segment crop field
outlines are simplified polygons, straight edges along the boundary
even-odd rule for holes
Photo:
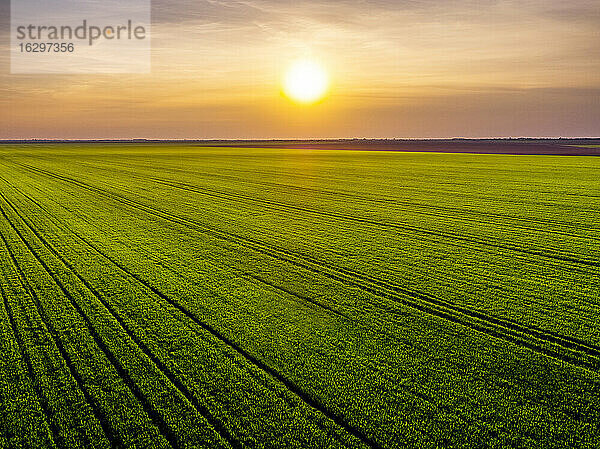
[[[0,447],[5,448],[343,448],[598,448],[600,436],[600,158],[584,156],[529,156],[203,147],[190,144],[17,144],[0,146]]]

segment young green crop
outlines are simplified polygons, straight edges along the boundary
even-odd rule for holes
[[[598,334],[600,239],[597,173],[600,161],[592,157],[510,156],[196,147],[192,145],[94,145],[13,146],[0,148],[0,279],[7,318],[0,330],[6,337],[1,368],[23,394],[14,403],[5,398],[10,384],[0,382],[0,434],[9,442],[40,440],[42,445],[155,447],[594,447],[598,438],[600,346]]]

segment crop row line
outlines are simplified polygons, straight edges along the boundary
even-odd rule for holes
[[[595,370],[600,364],[596,358],[600,356],[600,347],[578,339],[532,326],[527,326],[512,320],[490,316],[478,311],[458,306],[430,295],[408,290],[371,276],[361,274],[345,268],[331,266],[308,256],[298,254],[280,247],[264,243],[248,237],[244,237],[210,227],[206,225],[168,213],[109,191],[66,177],[42,170],[42,174],[69,182],[168,221],[211,235],[222,240],[226,240],[268,255],[277,259],[284,260],[314,272],[324,274],[340,282],[353,285],[364,290],[432,315],[447,319],[493,336],[506,339],[517,344],[521,339],[524,346],[553,357]],[[547,343],[551,343],[570,351],[579,352],[595,359],[590,363],[545,348],[538,344],[525,341],[523,335]]]
[[[248,273],[233,266],[221,263],[220,265],[234,272],[242,274],[249,281],[265,285],[323,309],[327,312],[340,316],[349,321],[354,321],[360,325],[358,321],[348,315],[320,302],[294,292],[284,287],[255,275]],[[138,248],[125,241],[118,239],[118,242],[136,252],[141,252],[147,257],[153,260],[167,270],[178,277],[187,281],[195,285],[199,284],[164,262],[162,258],[142,248]],[[99,254],[112,263],[117,266],[129,276],[133,276],[128,270],[124,270],[115,260],[106,254],[63,222],[60,222],[63,228],[93,249]],[[43,211],[50,217],[54,217],[52,213],[37,201],[23,191],[18,192],[30,201]],[[410,390],[410,393],[431,405],[434,405],[430,398],[418,391]],[[102,232],[96,225],[83,216],[74,211],[67,209],[70,213],[75,214],[89,225],[97,229]],[[396,335],[385,333],[392,338],[396,338]],[[401,340],[397,340],[402,344],[407,345],[408,343]],[[441,407],[437,403],[435,407]]]
[[[48,317],[38,295],[32,287],[16,258],[15,254],[3,235],[0,234],[10,256],[11,262],[18,274],[19,279],[24,289],[33,300],[38,314],[49,333],[54,344],[58,350],[78,388],[82,393],[86,401],[90,406],[94,415],[108,439],[113,447],[120,447],[114,433],[109,424],[108,420],[101,410],[100,406],[93,398],[87,389],[83,380],[77,371],[73,361],[64,346],[61,340],[58,332]],[[17,234],[26,246],[28,250],[45,269],[50,274],[46,266],[39,258],[10,220],[0,204],[0,211],[6,221]],[[61,442],[60,438],[57,442]]]
[[[280,285],[278,285],[261,277],[229,265],[221,263],[220,265],[225,267],[229,270],[257,283],[262,284],[296,298],[301,301],[307,302],[325,310],[327,312],[341,317],[348,320],[352,320],[352,318],[346,314],[312,298],[300,294]],[[143,252],[144,255],[154,260],[164,268],[180,278],[185,279],[197,285],[196,283],[180,273],[180,272],[164,262],[162,258],[158,257],[149,251],[143,248],[136,248],[129,243],[121,239],[117,239],[118,242],[137,252]],[[62,226],[105,258],[115,264],[114,260],[100,250],[63,222],[61,222]],[[12,185],[4,178],[0,176],[2,180],[13,187],[22,195],[46,213],[49,217],[53,217],[53,214],[36,200],[21,190]],[[58,203],[57,203],[70,213],[75,215],[85,222],[99,231],[103,232],[99,227],[84,216]]]
[[[562,253],[555,251],[551,252],[524,248],[518,245],[514,245],[494,243],[471,235],[463,235],[451,232],[434,231],[400,223],[384,222],[339,213],[335,213],[304,207],[296,206],[274,201],[258,199],[248,196],[231,194],[213,191],[186,184],[167,181],[150,178],[155,182],[175,188],[221,199],[240,200],[252,202],[261,205],[267,209],[278,210],[296,211],[335,219],[361,223],[378,227],[397,229],[423,235],[452,239],[494,248],[507,250],[529,255],[557,260],[563,262],[569,262],[596,267],[600,266],[600,262],[595,259],[581,257],[574,254]],[[571,234],[554,230],[545,231],[567,236],[574,236]],[[512,225],[518,228],[529,231],[534,228]],[[600,240],[592,237],[583,237],[595,240]],[[437,216],[435,213],[426,215]]]
[[[248,202],[261,205],[272,210],[288,210],[306,212],[316,215],[320,215],[350,221],[357,221],[376,226],[396,228],[404,230],[409,230],[416,233],[429,233],[434,232],[421,228],[392,222],[388,223],[349,215],[328,213],[320,210],[297,206],[270,200],[256,198],[248,195],[235,194],[181,182],[177,182],[162,178],[151,176],[142,176],[127,171],[128,175],[143,180],[150,180],[159,184],[208,196],[242,202]],[[414,203],[397,200],[379,200],[374,198],[367,201],[400,204],[406,207],[412,207],[411,211],[427,216],[454,219],[458,217],[463,220],[479,223],[478,216],[486,216],[498,221],[488,221],[495,224],[499,221],[512,220],[511,227],[527,231],[535,231],[587,240],[593,240],[600,241],[600,237],[576,235],[570,232],[554,229],[541,229],[516,223],[526,219],[518,219],[502,214],[475,212],[457,208],[426,205],[419,203]],[[484,240],[469,236],[459,240],[497,247],[493,245],[489,245]],[[457,239],[460,234],[436,232],[432,235]],[[504,248],[527,253],[520,247],[514,245],[510,247],[500,246]],[[415,211],[414,207],[437,210],[439,213],[423,211]],[[348,194],[344,196],[359,198],[365,201],[366,197]],[[538,220],[526,220],[530,223]],[[581,230],[581,225],[575,228]],[[465,214],[472,216],[465,218]],[[547,224],[543,220],[541,224]],[[454,212],[454,215],[448,212]]]
[[[5,311],[6,311],[12,334],[15,338],[21,359],[25,362],[27,373],[41,409],[46,423],[50,431],[53,444],[60,448],[65,447],[56,424],[52,419],[52,415],[48,406],[48,403],[44,396],[37,380],[30,356],[26,350],[22,337],[18,331],[12,308],[9,303],[7,295],[0,281],[0,296],[2,296]],[[3,234],[0,231],[0,238],[8,252],[8,246]]]
[[[63,223],[66,229],[94,251],[114,265],[124,273],[142,285],[151,292],[163,300],[180,312],[189,320],[206,332],[207,331],[214,337],[225,343],[261,370],[277,380],[287,388],[291,393],[341,427],[347,432],[367,445],[374,448],[379,447],[375,442],[370,440],[364,435],[364,442],[359,435],[360,429],[347,430],[346,425],[341,423],[343,419],[327,409],[319,402],[313,399],[280,373],[265,365],[259,359],[255,359],[239,347],[235,345],[231,346],[232,342],[228,340],[208,325],[203,322],[174,299],[170,298],[140,277],[130,271],[91,242]],[[337,315],[350,319],[345,314],[315,300],[302,296],[255,276],[243,272],[251,277],[260,282],[287,293],[299,299],[304,300]],[[12,187],[52,218],[54,216],[47,209],[34,199],[8,182],[4,177],[0,176],[3,181]],[[171,268],[161,263],[168,270],[181,277],[181,274]],[[266,385],[264,386],[275,394],[280,393]],[[89,221],[80,216],[87,223],[93,226]],[[289,402],[287,398],[280,396],[284,401]],[[320,423],[315,421],[316,425],[323,427]],[[191,328],[194,332],[199,333],[196,329]],[[334,434],[335,439],[340,437]]]
[[[251,354],[231,340],[209,325],[201,320],[185,307],[175,300],[166,295],[112,258],[101,251],[94,245],[86,239],[79,235],[74,234],[81,240],[125,273],[143,285],[150,291],[165,301],[180,312],[197,325],[240,354],[252,364],[276,379],[303,401],[316,410],[320,412],[329,419],[366,445],[373,448],[379,448],[378,444],[359,429],[352,426],[346,422],[345,418],[328,409],[317,399],[306,393],[290,380],[274,369],[267,365],[261,360]],[[41,239],[43,238],[30,226],[33,232]],[[58,253],[51,247],[52,252],[59,257]],[[29,226],[23,217],[20,218]],[[1,196],[6,200],[6,198],[0,193]],[[88,285],[90,284],[81,278]],[[236,443],[231,444],[235,447]]]
[[[55,216],[45,207],[29,195],[13,186],[11,186],[40,209],[53,221],[58,224],[102,257],[111,263],[128,276],[148,289],[148,285],[144,282],[142,282],[127,269],[110,256]],[[348,320],[353,320],[349,316],[327,305],[313,299],[297,293],[260,277],[226,264],[220,264],[224,267],[233,272],[238,273],[249,280],[266,285],[278,291],[281,291],[301,301],[307,302],[325,310],[328,313],[334,314]],[[141,253],[147,258],[152,260],[165,269],[174,275],[195,285],[200,286],[197,282],[182,274],[171,266],[165,263],[164,259],[145,249],[136,247],[125,241],[117,238],[116,241],[137,253]],[[90,226],[95,228],[106,235],[99,227],[84,216],[70,209],[63,205],[59,205],[82,220]],[[274,393],[278,393],[263,382],[264,386]],[[190,327],[195,333],[202,337],[194,327]],[[284,401],[289,402],[285,396],[280,396]],[[1,179],[8,183],[5,179],[0,176]],[[260,380],[253,376],[256,380],[260,382]],[[172,314],[173,310],[168,310]],[[176,318],[180,317],[172,315]]]
[[[179,380],[173,373],[135,334],[110,303],[104,299],[96,289],[83,277],[76,271],[72,264],[65,259],[18,211],[15,207],[1,192],[0,195],[20,219],[26,225],[42,244],[76,276],[86,288],[103,306],[126,334],[165,376],[177,391],[184,396],[203,417],[207,420],[217,433],[234,448],[241,448],[241,444],[234,438],[226,428],[208,409],[205,405],[200,402],[184,383]],[[145,409],[150,410],[149,416],[164,428],[170,442],[175,448],[177,446],[175,433],[169,429],[167,425],[158,413],[154,411],[133,380],[128,377],[124,381],[132,384],[137,391],[136,397],[141,396],[143,400],[138,399],[143,404]],[[94,340],[98,339],[102,343],[98,345],[111,355],[108,359],[113,359],[120,374],[125,373],[125,369],[120,364],[117,359],[102,341],[100,336],[83,310],[73,301],[75,307],[85,320],[90,332],[94,334]]]
[[[552,260],[562,263],[567,262],[590,267],[600,267],[600,261],[594,258],[584,257],[570,253],[563,253],[558,250],[545,251],[540,249],[526,248],[515,244],[497,243],[471,235],[464,235],[451,232],[435,231],[405,224],[379,221],[345,214],[329,212],[305,207],[296,206],[268,200],[261,200],[247,196],[230,194],[222,192],[211,191],[187,184],[168,181],[152,177],[144,177],[143,179],[151,179],[158,183],[176,188],[214,197],[250,201],[260,204],[267,209],[278,210],[297,211],[334,219],[360,223],[371,226],[402,230],[437,238],[444,238],[471,244],[475,244],[490,248],[505,250]],[[68,179],[89,187],[96,188],[86,183],[22,163],[16,163],[27,169],[44,173],[55,177]],[[531,228],[523,227],[521,229],[531,230]],[[565,233],[564,235],[574,236],[571,234]],[[593,239],[593,237],[585,237]]]
[[[243,180],[248,183],[277,187],[282,187],[294,190],[312,192],[337,197],[341,196],[373,203],[379,203],[399,205],[410,208],[412,212],[416,208],[424,210],[435,210],[444,212],[441,216],[454,218],[449,212],[459,213],[462,219],[466,215],[473,216],[468,220],[482,222],[476,218],[481,216],[504,221],[509,220],[513,222],[525,221],[542,225],[555,225],[567,228],[596,232],[600,231],[600,229],[583,226],[581,223],[569,223],[557,220],[538,218],[520,217],[507,214],[479,211],[469,209],[446,206],[437,206],[429,204],[408,201],[390,197],[371,197],[349,192],[338,191],[286,184],[269,181]],[[151,179],[157,181],[173,182],[167,179],[150,176],[141,176],[129,170],[102,167],[88,162],[86,165],[109,171],[118,171],[142,179]],[[207,177],[217,177],[239,181],[239,176],[208,173],[199,173]],[[600,241],[600,238],[581,236],[562,231],[542,229],[546,232],[551,232],[581,238],[592,238]],[[197,171],[170,168],[170,171],[176,171],[198,175]],[[513,226],[527,230],[539,230],[541,229],[518,225]],[[430,216],[440,216],[431,212],[417,212],[417,213]],[[110,163],[128,167],[139,167],[121,163]],[[183,183],[179,184],[199,188],[201,187]],[[227,194],[226,192],[214,192]]]
[[[52,271],[8,217],[1,205],[0,210],[5,218],[10,224],[26,247],[57,285],[73,307],[83,319],[95,343],[102,351],[142,406],[155,425],[172,447],[177,447],[175,434],[170,430],[160,415],[152,409],[147,400],[139,388],[131,378],[129,374],[115,355],[110,350],[101,338],[95,328],[92,324],[90,319],[70,293],[59,278]],[[88,392],[85,397],[94,407],[97,411],[97,417],[103,424],[103,428],[109,437],[113,445],[119,445],[113,431],[109,426],[107,418],[103,416],[98,405],[91,397]],[[85,392],[87,391],[83,385],[83,382],[69,358],[68,360],[73,372],[79,379],[78,384],[80,389]],[[50,332],[55,335],[57,342],[62,346],[55,328]],[[12,206],[1,192],[0,196],[8,205]],[[44,320],[47,325],[51,325],[44,311]],[[69,355],[63,350],[63,357]]]
[[[234,272],[242,274],[245,278],[252,282],[268,286],[278,291],[281,291],[291,296],[325,310],[325,311],[339,316],[349,321],[353,321],[360,326],[362,324],[354,318],[327,305],[308,297],[296,293],[282,286],[252,274],[248,273],[226,264],[222,264],[222,266]],[[192,283],[193,285],[200,286],[197,282],[182,274],[177,270],[170,266],[164,263],[163,259],[145,250],[133,246],[119,239],[119,243],[126,246],[135,252],[142,251],[145,256],[150,258],[167,270],[178,277]],[[409,388],[408,392],[431,406],[442,409],[448,413],[448,408],[436,403],[428,396],[420,392]],[[109,260],[114,264],[118,264],[111,258],[70,228],[65,225],[66,229],[94,249],[101,255]],[[388,333],[384,330],[379,330],[391,338],[397,339],[396,335]],[[20,192],[48,213],[50,213],[27,195],[22,192]],[[400,344],[412,346],[411,344],[401,340],[397,340]],[[82,217],[80,217],[92,226],[96,226]],[[463,421],[462,417],[456,416],[457,419]],[[366,368],[373,370],[373,367]]]
[[[337,315],[349,321],[353,321],[360,325],[360,322],[346,314],[311,298],[301,295],[275,283],[262,278],[229,265],[220,263],[220,265],[234,272],[239,273],[251,282],[266,285],[278,291],[281,291],[300,300],[316,306],[323,309],[327,312]],[[164,262],[162,258],[142,248],[138,248],[125,241],[118,239],[118,242],[136,252],[141,252],[147,257],[153,260],[167,270],[178,277],[199,286],[199,284]],[[98,253],[103,257],[108,260],[130,276],[134,276],[129,271],[122,268],[117,262],[71,228],[61,221],[61,226]],[[431,398],[424,394],[415,390],[411,389],[407,391],[416,397],[432,406],[448,411],[449,409],[433,402]],[[52,213],[26,193],[20,191],[18,192],[42,210],[50,217],[54,217]],[[102,232],[96,225],[83,216],[69,209],[66,209],[71,213],[75,214],[89,225],[97,229]],[[413,346],[405,341],[397,340],[400,344]],[[380,330],[390,337],[396,339],[395,335],[388,333]],[[461,416],[457,416],[457,419],[462,420]]]

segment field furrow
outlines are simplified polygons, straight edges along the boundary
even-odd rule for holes
[[[523,254],[551,259],[561,263],[567,262],[586,267],[600,267],[600,261],[595,258],[582,257],[575,254],[561,252],[554,248],[548,247],[544,249],[527,248],[512,244],[498,243],[466,234],[458,234],[450,232],[435,231],[397,223],[380,222],[364,218],[341,214],[337,214],[300,207],[271,202],[259,201],[266,209],[285,210],[290,210],[318,215],[336,219],[356,222],[369,225],[395,229],[438,238],[448,238],[454,240],[496,249],[511,251]],[[18,164],[26,169],[65,181],[95,192],[103,192],[108,195],[123,198],[117,194],[86,183],[78,180],[44,170],[25,164]],[[197,193],[198,189],[194,190],[187,187],[182,187],[187,190],[191,190]],[[522,227],[522,229],[531,230],[531,228]],[[175,185],[170,182],[170,186]]]
[[[590,157],[464,155],[259,148],[209,148],[192,144],[39,144],[0,147],[0,447],[121,448],[412,448],[597,447],[600,412],[600,251],[598,160]]]
[[[276,379],[311,407],[317,410],[341,427],[351,435],[357,438],[370,447],[379,447],[378,444],[362,433],[362,431],[353,427],[342,418],[326,408],[318,401],[300,389],[291,381],[231,340],[223,335],[206,323],[204,323],[177,301],[161,292],[158,288],[149,284],[137,275],[129,271],[118,262],[104,254],[82,236],[77,237],[126,274],[140,283],[150,291],[176,309],[197,325],[234,350],[252,364],[258,368]],[[30,226],[25,218],[19,215],[21,219],[49,250],[69,268],[104,306],[130,337],[174,385],[202,414],[208,415],[208,410],[202,405],[198,401],[185,385],[172,374],[165,364],[154,355],[135,335],[113,309],[88,282],[77,273],[70,264],[37,233],[34,227]],[[234,447],[238,446],[237,442],[233,439],[227,430],[213,416],[207,416],[207,420],[219,431],[224,434],[224,438]],[[1,193],[0,195],[18,215],[17,210]],[[87,322],[92,330],[91,323]],[[120,372],[125,373],[121,367]]]
[[[61,432],[53,425],[56,440],[60,446],[65,447],[77,444],[77,439],[81,439],[84,445],[90,445],[89,432],[99,435],[94,443],[100,447],[104,446],[108,447],[109,441],[115,442],[112,432],[108,425],[108,421],[84,385],[84,382],[63,342],[59,337],[59,333],[54,325],[49,319],[36,291],[29,282],[29,278],[18,261],[14,251],[2,234],[2,240],[8,252],[13,267],[18,275],[18,280],[22,288],[23,296],[30,298],[40,319],[40,323],[46,331],[51,340],[52,346],[58,350],[59,356],[47,354],[39,354],[37,349],[29,349],[38,356],[43,356],[42,360],[37,362],[46,365],[42,369],[47,372],[56,369],[51,365],[64,363],[68,371],[69,380],[74,380],[76,384],[75,394],[80,393],[83,397],[85,402],[82,407],[69,404],[69,400],[77,402],[77,399],[66,396],[67,402],[58,398],[58,404],[54,404],[54,410],[50,419],[60,422]],[[75,417],[62,415],[60,411],[70,406],[76,408],[78,414],[83,414],[83,422],[75,426],[83,431],[78,435],[68,435],[72,423],[66,423],[62,420],[77,419]],[[53,394],[61,390],[55,385],[47,385],[42,385],[47,393]],[[35,329],[36,325],[31,319],[25,315],[28,320],[26,327],[22,325],[21,329]],[[86,417],[87,407],[90,407],[94,418]],[[37,336],[34,340],[41,340],[39,344],[45,346],[44,337]],[[10,224],[0,205],[1,212],[6,221],[5,223]],[[101,425],[102,429],[95,429],[94,421]],[[42,399],[43,403],[47,403],[50,399]],[[31,336],[27,340],[31,346]],[[52,382],[55,379],[49,378],[48,381]],[[20,337],[22,341],[27,337]],[[107,441],[102,437],[108,437]]]
[[[0,390],[0,399],[5,406],[2,410],[0,421],[5,432],[3,436],[5,447],[33,446],[37,444],[52,448],[57,448],[56,442],[62,443],[58,430],[51,418],[49,409],[45,395],[36,379],[34,367],[18,329],[5,287],[0,282],[0,292],[3,308],[0,312],[2,339],[2,356],[0,364],[1,373]]]
[[[195,440],[190,434],[175,431],[172,423],[168,423],[162,413],[158,411],[162,407],[153,400],[147,398],[139,386],[129,374],[131,368],[126,368],[121,361],[125,358],[117,356],[101,336],[99,331],[94,326],[90,317],[83,309],[83,304],[78,303],[60,279],[53,276],[57,284],[86,323],[87,327],[99,348],[103,351],[121,377],[144,408],[149,417],[173,447],[182,447]],[[166,390],[175,389],[179,394],[195,401],[189,392],[172,374],[148,349],[144,344],[139,342],[127,327],[125,323],[116,315],[108,303],[103,300],[78,273],[74,271],[68,262],[46,242],[44,238],[37,233],[19,213],[9,200],[1,194],[0,195],[5,202],[47,249],[71,271],[97,300],[104,306],[106,310],[133,342],[137,345],[137,349],[144,353],[154,365],[156,369],[161,371],[169,385]],[[177,422],[177,426],[183,426],[193,431],[194,427],[202,427],[202,422],[185,423],[184,416],[192,416],[185,410],[185,406],[182,402],[178,407],[183,408],[177,411],[182,415]],[[15,226],[11,224],[28,248],[52,276],[52,272],[48,267],[23,237]],[[209,418],[218,430],[224,431],[220,424]],[[225,439],[237,446],[235,442],[229,435],[225,434]],[[208,438],[204,443],[215,445],[216,441]],[[206,412],[199,404],[193,404],[198,406],[197,413]],[[155,393],[161,389],[155,387],[151,390]],[[134,360],[137,358],[129,357],[124,360]],[[177,414],[174,409],[169,414]],[[3,215],[10,221],[2,211]],[[164,396],[161,400],[165,400]],[[154,377],[150,375],[145,376]]]
[[[99,163],[94,161],[79,160],[74,163],[83,166],[86,170],[90,168],[113,174],[117,172],[143,180],[150,180],[167,185],[176,186],[228,196],[247,199],[251,201],[264,201],[262,197],[236,194],[230,191],[205,187],[214,184],[215,178],[240,183],[300,192],[318,196],[323,195],[337,200],[344,199],[357,203],[364,202],[372,204],[382,204],[390,206],[400,206],[404,210],[419,214],[465,219],[478,223],[487,221],[491,224],[502,223],[528,230],[535,230],[569,236],[574,234],[578,237],[598,239],[598,235],[589,236],[589,232],[600,232],[600,228],[586,225],[580,222],[569,222],[562,220],[525,216],[471,209],[465,207],[459,208],[446,205],[438,205],[409,201],[400,197],[366,196],[355,192],[308,187],[295,184],[273,182],[250,177],[248,172],[229,175],[180,168],[152,167],[142,163],[136,164],[104,160]],[[164,174],[169,173],[176,178],[183,176],[196,180],[203,179],[205,184],[197,185],[156,176],[155,173]],[[528,203],[526,199],[503,198],[502,202],[518,202]],[[555,207],[554,203],[535,202],[530,204]],[[462,195],[455,191],[443,192],[449,195]],[[485,197],[473,192],[469,196]],[[496,197],[488,196],[488,200],[497,201]],[[268,203],[283,204],[272,201],[266,201]],[[557,226],[559,229],[553,229],[548,226]],[[587,211],[594,213],[593,208]],[[530,227],[536,223],[538,227]],[[235,170],[232,166],[228,170]],[[565,192],[569,195],[576,194]],[[117,166],[126,168],[115,168]]]
[[[423,312],[466,326],[497,338],[501,338],[558,359],[594,370],[600,369],[600,351],[598,346],[573,338],[521,325],[513,321],[489,316],[482,313],[453,305],[431,296],[407,290],[400,286],[390,284],[384,281],[359,274],[350,270],[325,264],[318,260],[249,238],[234,234],[182,217],[177,216],[103,189],[62,176],[43,171],[42,173],[74,184],[170,222],[178,224],[242,246],[317,273],[324,274],[337,281],[357,287],[369,292],[417,309]],[[544,342],[551,343],[551,347],[544,346]],[[557,351],[553,346],[557,346],[562,349]]]

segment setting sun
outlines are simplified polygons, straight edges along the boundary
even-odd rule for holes
[[[291,66],[286,74],[284,82],[284,91],[287,96],[295,101],[306,104],[315,102],[323,98],[327,91],[329,83],[327,74],[323,67],[312,61],[303,60],[295,63]]]

